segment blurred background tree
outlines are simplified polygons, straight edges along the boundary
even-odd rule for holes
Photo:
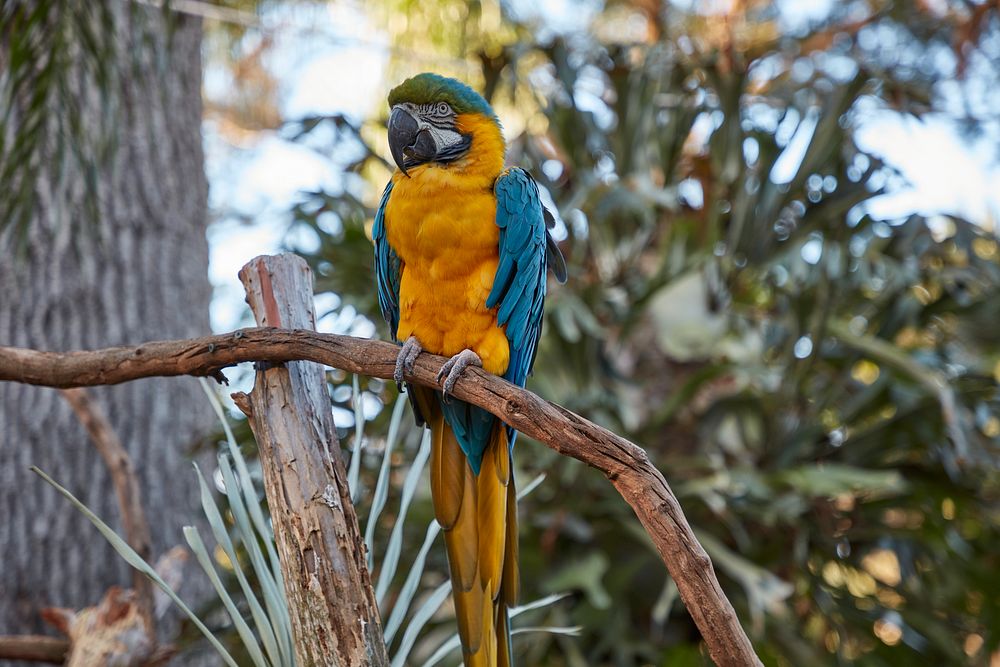
[[[203,334],[209,325],[210,284],[207,279],[207,190],[201,141],[201,20],[130,3],[9,0],[0,1],[0,288],[0,345],[65,351]],[[120,520],[109,472],[66,402],[52,389],[0,382],[0,635],[42,631],[39,610],[50,605],[78,609],[98,603],[110,585],[129,585],[129,569],[95,530],[71,510],[53,489],[29,473],[31,464],[43,467],[117,527]],[[92,390],[134,462],[145,508],[157,520],[152,523],[153,559],[182,542],[181,525],[198,520],[197,480],[189,474],[192,447],[212,428],[211,413],[193,378],[150,380]],[[208,582],[193,575],[183,590],[195,599]]]

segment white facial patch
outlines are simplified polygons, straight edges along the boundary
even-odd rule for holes
[[[418,131],[426,129],[433,139],[439,153],[461,142],[463,137],[454,127],[456,114],[448,104],[443,102],[418,105],[410,103],[403,103],[398,106],[407,110],[416,121],[418,126]]]
[[[427,129],[432,136],[438,148],[439,152],[444,149],[459,143],[462,138],[461,134],[454,130],[437,128],[428,124],[426,125],[420,120],[418,120],[418,127],[421,129]]]

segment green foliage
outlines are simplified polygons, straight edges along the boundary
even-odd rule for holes
[[[113,31],[100,30],[101,25],[115,25],[106,3],[46,2],[22,2],[14,0],[0,4],[0,64],[6,75],[0,78],[0,182],[6,184],[0,202],[0,241],[23,241],[35,202],[36,184],[45,158],[77,162],[84,167],[106,158],[114,143],[106,128],[83,127],[80,96],[74,92],[74,75],[92,79],[101,91],[111,92],[116,55]],[[96,210],[96,190],[91,187],[87,201],[92,213]],[[85,179],[94,175],[93,168],[81,171]],[[115,97],[110,94],[104,98],[105,105],[113,104]],[[70,46],[78,42],[82,47],[78,51]],[[63,112],[53,117],[55,107]]]
[[[939,215],[883,221],[868,216],[867,204],[899,179],[852,140],[858,125],[875,108],[920,113],[943,106],[939,83],[957,73],[929,56],[960,43],[966,58],[988,39],[968,39],[970,14],[954,7],[939,16],[920,3],[835,3],[830,15],[797,34],[782,34],[779,12],[766,3],[739,3],[723,18],[642,3],[608,3],[587,34],[558,35],[504,14],[501,30],[483,30],[492,15],[486,4],[442,1],[408,9],[398,44],[440,52],[443,72],[478,82],[509,129],[509,162],[528,167],[551,194],[566,225],[570,281],[550,291],[545,332],[531,388],[644,445],[677,492],[757,647],[770,665],[980,664],[1000,646],[1000,514],[998,361],[1000,357],[1000,250],[988,222]],[[583,625],[579,641],[539,635],[521,645],[533,664],[701,664],[698,636],[634,516],[602,477],[525,440],[516,457],[521,474],[546,470],[547,481],[523,507],[522,556],[526,593],[538,594],[557,581],[577,594],[551,612],[551,622]],[[321,289],[330,289],[379,324],[366,230],[387,172],[374,141],[351,168],[372,178],[366,191],[310,193],[292,212],[292,223],[317,230],[321,249],[309,256]],[[378,136],[380,119],[345,132],[343,119],[311,119],[313,129],[328,122],[344,140]],[[996,13],[977,18],[980,34],[997,37]],[[406,60],[398,62],[386,89],[415,70]],[[881,47],[890,34],[896,50]]]

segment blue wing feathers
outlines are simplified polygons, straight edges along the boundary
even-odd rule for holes
[[[401,261],[386,239],[385,212],[393,186],[391,180],[383,192],[373,225],[372,236],[375,247],[375,266],[378,300],[384,318],[389,325],[392,341],[398,342],[396,337],[399,323],[399,290],[401,271]]]
[[[504,378],[522,387],[531,369],[540,336],[546,273],[546,226],[543,209],[537,186],[528,173],[520,169],[510,169],[498,179],[494,188],[497,198],[497,224],[500,229],[500,261],[495,281],[487,302],[488,308],[499,305],[498,322],[505,330],[510,346],[510,363]]]

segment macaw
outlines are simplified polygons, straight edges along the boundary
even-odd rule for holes
[[[552,218],[542,205],[537,185],[524,169],[504,167],[506,147],[499,119],[485,99],[465,83],[426,72],[404,81],[389,93],[388,143],[397,168],[385,189],[372,228],[379,304],[394,342],[401,345],[394,376],[400,386],[422,351],[450,357],[438,374],[441,392],[412,385],[406,387],[419,422],[427,424],[432,433],[431,486],[435,517],[444,530],[454,601],[466,667],[510,666],[511,662],[508,607],[515,605],[519,592],[517,509],[511,459],[516,433],[488,412],[450,396],[463,370],[474,365],[523,387],[534,362],[541,331],[547,266],[562,283],[567,273],[563,257],[548,231]]]

